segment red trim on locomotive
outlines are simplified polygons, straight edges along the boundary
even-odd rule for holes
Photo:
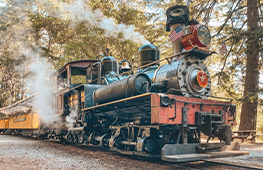
[[[174,98],[177,100],[176,103],[176,111],[175,108],[175,104],[172,105],[172,107],[164,107],[160,106],[160,97],[164,94],[158,93],[155,94],[151,94],[151,123],[154,124],[182,124],[182,108],[184,107],[188,108],[187,113],[187,124],[190,125],[195,125],[195,113],[198,112],[213,113],[211,112],[218,113],[219,113],[219,110],[222,110],[224,115],[225,124],[228,125],[234,125],[238,124],[235,121],[234,116],[232,116],[228,108],[226,113],[224,106],[218,106],[218,104],[227,105],[233,105],[233,103],[229,102],[211,100],[205,99],[195,98],[191,98],[182,96],[174,95],[171,94],[167,95],[170,99]],[[200,104],[189,104],[190,102],[193,103],[203,103],[201,107]],[[202,110],[199,108],[202,107]],[[186,102],[181,102],[184,101]],[[205,105],[208,104],[210,105]]]

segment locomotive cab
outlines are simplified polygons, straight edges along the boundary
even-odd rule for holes
[[[92,78],[91,74],[89,71],[91,67],[94,63],[99,62],[96,60],[78,60],[80,61],[75,61],[67,63],[67,64],[57,71],[56,75],[57,79],[57,90],[68,89],[73,88],[81,84],[83,84],[91,82]]]
[[[56,103],[55,104],[55,109],[59,116],[60,115],[65,115],[69,114],[69,109],[72,98],[71,94],[73,90],[72,89],[76,88],[82,84],[87,83],[92,81],[92,78],[89,71],[92,65],[98,61],[96,60],[78,60],[80,61],[75,61],[67,63],[67,64],[57,71],[56,75],[57,85],[57,93],[54,95]]]

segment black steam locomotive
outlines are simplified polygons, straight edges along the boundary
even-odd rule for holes
[[[203,60],[212,53],[207,47],[212,39],[207,27],[195,21],[189,21],[189,12],[187,6],[173,6],[167,10],[167,31],[173,30],[179,26],[184,30],[184,36],[173,42],[174,55],[161,60],[159,48],[152,44],[142,45],[138,52],[139,67],[134,70],[128,60],[123,60],[118,66],[118,61],[113,57],[107,56],[100,60],[86,60],[71,62],[66,65],[57,72],[58,88],[60,88],[60,81],[64,82],[63,88],[58,90],[56,107],[57,113],[66,120],[73,108],[78,113],[74,118],[74,124],[65,131],[54,132],[48,136],[71,143],[99,145],[122,153],[147,157],[161,157],[164,161],[176,162],[196,160],[215,157],[240,155],[245,153],[240,151],[237,144],[231,146],[231,125],[235,124],[235,106],[230,99],[220,100],[209,100],[211,91],[211,79],[207,68]],[[83,76],[85,83],[81,84],[73,84],[72,79],[77,80],[79,76]],[[219,143],[209,143],[210,138],[219,138]],[[202,144],[201,139],[204,134],[208,142]],[[167,64],[161,65],[159,64],[166,59]]]
[[[241,155],[248,153],[239,151],[238,143],[231,143],[231,125],[235,124],[235,116],[236,108],[231,99],[210,100],[217,97],[211,96],[211,80],[209,72],[204,62],[205,58],[213,53],[207,47],[212,39],[207,27],[195,21],[189,21],[189,12],[187,6],[172,6],[167,11],[167,18],[166,31],[174,31],[179,25],[185,33],[182,37],[173,42],[173,55],[160,60],[160,51],[154,44],[142,45],[138,52],[138,68],[133,69],[129,61],[123,60],[120,64],[113,56],[106,56],[100,60],[81,60],[68,63],[57,72],[57,89],[55,106],[57,114],[61,116],[64,123],[70,118],[74,120],[70,126],[60,129],[54,129],[48,134],[48,138],[70,143],[99,145],[126,154],[147,157],[159,157],[163,160],[171,162],[194,161],[209,158]],[[217,138],[219,142],[209,142],[211,138]],[[159,65],[166,60],[167,64]],[[207,140],[203,144],[202,139]]]

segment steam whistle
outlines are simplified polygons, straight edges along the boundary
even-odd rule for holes
[[[107,43],[105,44],[106,52],[106,56],[109,56],[109,52],[110,48],[109,50],[109,44]]]

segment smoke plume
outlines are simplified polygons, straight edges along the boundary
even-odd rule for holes
[[[35,108],[37,113],[39,113],[41,120],[46,123],[50,123],[56,120],[56,115],[53,107],[54,93],[53,89],[54,85],[53,81],[50,77],[54,76],[52,65],[46,59],[41,56],[41,50],[36,50],[36,48],[44,44],[41,40],[35,40],[36,37],[32,28],[32,24],[28,14],[33,12],[37,13],[46,11],[47,15],[64,19],[79,23],[83,21],[88,22],[87,26],[99,27],[105,30],[105,35],[115,37],[122,32],[124,40],[130,40],[137,43],[143,44],[150,43],[138,32],[136,32],[135,26],[132,25],[128,26],[124,24],[117,24],[114,18],[107,17],[99,10],[94,10],[81,0],[77,0],[70,4],[62,3],[60,1],[44,0],[13,0],[11,1],[3,1],[7,4],[1,3],[0,10],[0,16],[1,24],[5,24],[6,31],[0,31],[0,52],[1,56],[4,52],[8,51],[8,55],[15,60],[20,60],[24,57],[27,61],[22,65],[18,66],[17,70],[22,71],[28,71],[32,73],[30,77],[26,79],[27,88],[29,89],[29,94],[40,93],[34,99],[34,104],[33,108]],[[68,119],[69,122],[76,118],[73,109],[72,114]],[[50,38],[46,36],[45,38]],[[55,7],[59,6],[59,8]]]
[[[27,76],[26,81],[24,81],[24,75],[21,79],[24,84],[27,90],[23,91],[28,95],[38,94],[33,99],[33,111],[39,114],[41,121],[47,124],[57,120],[55,112],[53,108],[53,95],[54,93],[53,88],[54,86],[52,77],[54,77],[52,65],[46,59],[41,56],[41,50],[36,48],[38,43],[34,37],[31,20],[28,16],[28,13],[32,11],[34,7],[34,3],[37,3],[38,0],[14,0],[10,1],[3,1],[0,10],[0,14],[1,26],[6,27],[6,31],[4,28],[0,33],[1,40],[0,41],[0,55],[7,56],[5,53],[9,55],[7,57],[17,62],[16,63],[15,70]],[[16,65],[19,63],[21,65]]]
[[[27,78],[27,83],[31,92],[31,94],[40,93],[34,97],[33,104],[34,108],[39,115],[42,121],[47,124],[51,123],[55,121],[59,121],[54,110],[54,96],[53,96],[55,89],[52,87],[56,87],[54,85],[53,77],[54,73],[52,65],[48,62],[46,58],[41,57],[40,52],[35,50],[29,49],[25,49],[22,53],[27,59],[28,61],[27,66],[30,72],[31,72],[31,76]]]
[[[98,10],[93,11],[92,8],[87,5],[81,0],[77,0],[70,4],[62,4],[60,8],[61,13],[57,15],[64,19],[70,20],[74,22],[76,22],[87,21],[89,25],[101,28],[105,30],[105,35],[109,37],[111,36],[113,37],[117,37],[118,33],[122,33],[124,37],[124,40],[130,40],[136,43],[142,44],[146,44],[151,43],[143,37],[140,33],[135,31],[135,26],[133,25],[128,26],[124,24],[117,24],[112,17],[110,18],[106,17],[101,11],[97,9]]]
[[[66,124],[67,128],[72,129],[70,128],[74,128],[74,124],[77,116],[78,116],[78,108],[76,107],[70,107],[69,112],[70,110],[70,114],[66,117],[66,122],[67,120]]]

